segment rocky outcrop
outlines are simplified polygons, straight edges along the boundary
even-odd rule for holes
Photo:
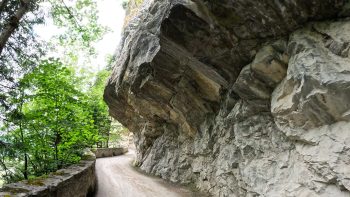
[[[139,9],[139,13],[126,26],[113,73],[107,84],[104,97],[110,108],[110,114],[133,132],[138,153],[137,161],[141,169],[171,181],[192,184],[214,196],[350,196],[350,114],[350,68],[349,45],[350,35],[349,2],[345,0],[281,1],[263,0],[259,1],[245,0],[230,1],[184,0],[147,0]]]
[[[339,21],[337,22],[328,22],[312,24],[307,27],[297,31],[291,35],[289,45],[288,52],[291,57],[288,66],[288,75],[274,92],[272,103],[272,112],[275,116],[278,124],[286,126],[289,128],[300,130],[301,129],[307,130],[324,125],[328,125],[340,121],[350,121],[350,63],[349,59],[350,51],[350,26],[348,21]]]

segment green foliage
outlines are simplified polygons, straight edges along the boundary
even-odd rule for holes
[[[136,4],[139,5],[144,2],[142,1],[144,0],[135,0]]]
[[[111,118],[108,113],[108,108],[102,98],[103,98],[103,93],[106,80],[110,74],[110,71],[105,70],[101,70],[103,71],[98,72],[95,79],[94,83],[90,89],[89,92],[90,101],[90,105],[94,122],[94,128],[97,129],[100,137],[99,142],[99,146],[103,146],[108,147],[108,143],[110,134],[111,124]]]
[[[99,141],[97,146],[102,147],[116,146],[120,139],[122,134],[126,135],[125,134],[129,131],[118,122],[112,119],[109,115],[108,111],[108,107],[103,99],[103,94],[106,82],[108,77],[110,76],[111,72],[110,70],[102,70],[97,73],[95,77],[95,81],[89,90],[90,108],[92,112],[92,116],[94,121],[94,128],[98,131],[99,137]],[[110,64],[114,61],[113,55],[107,62]]]
[[[10,101],[13,108],[6,114],[7,120],[4,124],[2,130],[6,130],[6,135],[0,135],[0,167],[3,170],[5,179],[8,183],[24,179],[37,180],[35,177],[46,175],[68,165],[79,162],[81,158],[81,154],[86,147],[91,147],[96,143],[104,147],[108,147],[109,143],[114,145],[120,138],[121,132],[127,132],[125,128],[119,123],[113,122],[108,113],[108,108],[102,98],[104,87],[106,80],[110,74],[110,71],[104,70],[97,73],[93,84],[87,91],[83,91],[86,80],[84,76],[78,77],[75,71],[72,67],[66,66],[56,59],[49,59],[43,61],[34,69],[23,77],[19,82],[19,88],[15,89],[11,92],[12,97]],[[36,181],[30,181],[36,184]]]
[[[55,40],[52,41],[54,45],[58,45],[65,49],[62,52],[61,60],[71,65],[84,64],[90,63],[91,59],[95,57],[96,53],[95,49],[93,45],[97,41],[99,41],[106,32],[109,31],[106,27],[99,25],[98,20],[97,5],[96,1],[92,0],[77,0],[66,3],[60,0],[51,1],[51,15],[53,19],[55,25],[65,31],[57,36]],[[82,63],[78,56],[84,55],[84,60]]]
[[[50,172],[79,161],[80,155],[84,148],[90,147],[98,141],[98,134],[95,128],[93,118],[91,114],[89,99],[76,85],[80,78],[76,77],[73,68],[67,67],[57,60],[52,59],[44,61],[30,73],[24,76],[20,83],[20,94],[12,100],[13,104],[16,108],[8,114],[9,118],[4,127],[8,130],[8,134],[2,140],[12,145],[7,149],[13,152],[2,153],[10,160],[17,160],[17,163],[12,170],[7,170],[11,176],[7,176],[8,181],[14,181],[19,179],[28,178],[28,175],[39,176]]]
[[[116,121],[112,121],[111,126],[109,137],[109,146],[112,147],[120,147],[119,144],[120,139],[121,141],[122,136],[128,136],[129,134],[129,130],[122,125],[118,122]]]
[[[4,0],[0,2],[0,38],[9,37],[8,39],[0,39],[0,100],[1,111],[5,111],[10,107],[6,100],[12,96],[7,93],[18,86],[18,81],[24,74],[29,72],[37,66],[46,53],[50,53],[60,54],[61,61],[68,65],[83,65],[90,61],[96,54],[93,44],[100,40],[107,31],[107,28],[98,23],[98,12],[96,3],[98,0],[22,0]],[[35,25],[47,23],[51,24],[51,20],[60,30],[55,39],[52,39],[49,44],[37,38],[37,34],[33,30]],[[18,19],[18,23],[13,24],[13,19]],[[19,12],[23,13],[19,19],[17,15]],[[78,58],[83,55],[86,58]],[[12,31],[7,31],[13,27]]]
[[[77,72],[73,67],[89,65],[96,54],[93,45],[109,30],[97,23],[98,16],[96,4],[97,0],[46,0],[40,1],[32,0],[27,10],[27,15],[20,19],[20,24],[6,43],[4,50],[0,55],[0,115],[0,174],[6,182],[13,182],[25,179],[29,180],[36,184],[36,177],[42,177],[58,169],[77,162],[81,159],[81,154],[86,147],[91,147],[97,143],[107,147],[111,140],[116,142],[120,137],[119,131],[125,130],[121,125],[115,128],[108,113],[108,109],[102,98],[105,82],[110,73],[111,67],[106,70],[90,76],[85,72]],[[53,23],[60,29],[60,33],[48,43],[39,42],[33,32],[33,25],[48,22],[47,19],[52,19]],[[25,1],[5,0],[0,2],[0,37],[10,18],[22,6]],[[60,59],[44,58],[44,51],[50,54],[54,54]],[[109,66],[115,61],[115,56],[111,56],[108,61]],[[92,77],[94,82],[90,87],[86,86]]]
[[[6,93],[12,89],[17,87],[17,77],[35,67],[38,59],[44,54],[45,46],[38,40],[33,32],[33,26],[39,24],[43,23],[44,16],[42,11],[39,7],[36,0],[25,1],[11,0],[2,0],[0,3],[0,74],[0,104],[2,108],[1,110],[7,110],[10,106],[6,103],[7,98],[11,96]],[[30,17],[25,13],[31,13]],[[16,27],[14,29],[10,27]]]

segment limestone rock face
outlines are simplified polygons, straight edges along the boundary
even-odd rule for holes
[[[201,190],[217,196],[350,196],[350,91],[350,37],[349,2],[345,0],[281,1],[224,0],[220,1],[196,0],[145,0],[137,15],[130,20],[124,31],[113,73],[106,87],[104,97],[109,106],[110,114],[133,132],[137,153],[137,163],[142,170],[172,181],[194,185]]]
[[[288,48],[290,56],[290,60],[288,66],[288,75],[275,91],[272,100],[272,112],[276,117],[279,124],[298,129],[309,129],[334,123],[338,121],[350,121],[350,63],[349,59],[350,51],[350,23],[346,21],[328,22],[312,24],[305,28],[297,31],[291,35]]]

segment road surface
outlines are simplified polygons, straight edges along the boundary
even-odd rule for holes
[[[135,170],[131,165],[132,161],[134,160],[135,154],[134,150],[129,150],[129,152],[124,155],[114,157],[104,158],[97,159],[96,164],[96,170],[98,185],[96,197],[191,197],[196,195],[188,190],[184,188],[170,184],[161,179],[147,176]]]

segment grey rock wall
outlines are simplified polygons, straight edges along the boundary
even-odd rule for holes
[[[349,45],[350,35],[349,2],[344,0],[282,1],[261,0],[213,1],[200,0],[190,1],[168,1],[146,0],[138,15],[131,20],[125,29],[114,71],[106,87],[104,97],[110,108],[110,113],[134,133],[137,150],[137,162],[142,170],[175,182],[193,184],[201,190],[217,196],[350,196],[350,114],[350,68]]]

